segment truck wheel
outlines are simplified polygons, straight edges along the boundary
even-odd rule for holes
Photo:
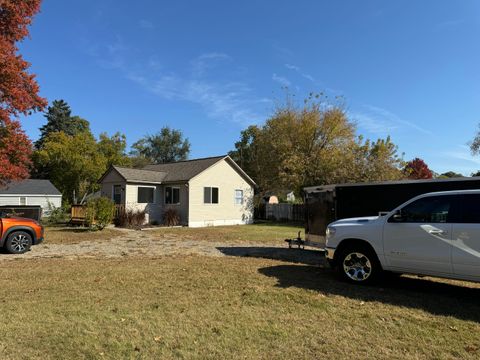
[[[26,232],[22,231],[15,231],[9,235],[5,244],[5,247],[8,252],[12,254],[21,254],[29,251],[32,244],[32,238],[30,234]]]
[[[377,280],[382,270],[376,255],[372,250],[365,246],[358,245],[356,246],[349,246],[342,250],[336,263],[338,273],[342,279],[352,283],[361,284],[370,284]]]

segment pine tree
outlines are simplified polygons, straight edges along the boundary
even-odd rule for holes
[[[39,139],[36,141],[35,146],[38,150],[42,148],[48,136],[53,133],[59,132],[63,132],[67,135],[72,136],[76,135],[81,132],[89,130],[89,122],[77,116],[71,116],[71,107],[63,100],[54,100],[51,106],[49,106],[45,117],[47,119],[47,123],[39,129],[41,133]]]

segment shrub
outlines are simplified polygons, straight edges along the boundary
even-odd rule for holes
[[[70,220],[70,208],[69,204],[65,203],[60,207],[55,207],[47,198],[48,210],[44,212],[47,216],[42,220],[51,225],[68,223]]]
[[[146,214],[144,210],[126,210],[121,212],[120,212],[115,220],[115,225],[119,227],[134,228],[138,228],[142,226],[145,222]]]
[[[166,226],[175,226],[179,225],[180,221],[180,217],[177,210],[173,209],[167,209],[163,214],[163,224]]]
[[[115,206],[114,202],[110,199],[106,197],[99,197],[88,201],[86,207],[85,211],[85,215],[86,225],[95,230],[102,230],[109,224],[113,221],[115,212]]]

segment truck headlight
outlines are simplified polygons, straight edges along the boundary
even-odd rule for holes
[[[334,227],[328,226],[326,230],[326,237],[327,239],[333,237],[335,235],[336,231],[336,229]]]

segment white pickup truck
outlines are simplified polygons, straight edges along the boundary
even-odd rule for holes
[[[328,225],[326,235],[326,256],[332,267],[336,269],[345,280],[356,283],[369,283],[377,279],[383,271],[424,275],[480,282],[480,190],[463,190],[431,193],[420,195],[406,202],[384,216],[342,219]]]

